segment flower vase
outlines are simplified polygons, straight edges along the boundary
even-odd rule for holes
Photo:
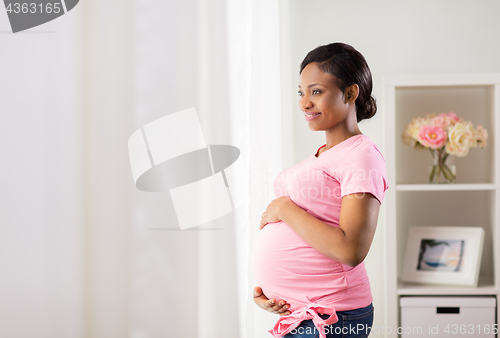
[[[449,154],[445,151],[445,147],[438,149],[430,149],[431,153],[433,157],[433,164],[430,168],[429,182],[432,184],[446,184],[455,183],[456,179],[455,170],[455,165],[448,165],[447,161]]]

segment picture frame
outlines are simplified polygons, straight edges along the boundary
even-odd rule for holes
[[[402,272],[401,280],[405,282],[416,283],[457,285],[477,287],[479,273],[482,255],[484,238],[484,229],[480,227],[427,226],[412,226],[409,230]]]

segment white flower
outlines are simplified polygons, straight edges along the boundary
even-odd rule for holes
[[[456,122],[456,124],[448,129],[448,142],[446,145],[446,152],[452,155],[456,155],[458,157],[465,157],[468,153],[471,147],[473,147],[475,143],[474,132],[471,122]]]
[[[432,117],[427,116],[425,117],[418,117],[412,120],[407,126],[404,131],[402,135],[403,142],[408,145],[412,147],[418,146],[420,145],[419,140],[419,135],[421,126],[430,125]]]
[[[487,145],[488,134],[486,129],[480,125],[478,125],[474,131],[474,138],[475,140],[474,147],[485,148]]]

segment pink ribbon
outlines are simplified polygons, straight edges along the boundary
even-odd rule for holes
[[[327,307],[313,303],[308,304],[308,305],[296,310],[289,315],[280,317],[273,329],[268,331],[276,338],[282,337],[287,334],[300,325],[301,322],[305,320],[311,319],[316,327],[319,331],[319,336],[322,338],[326,338],[324,327],[337,322],[338,318],[335,309],[331,307]],[[331,316],[325,320],[320,317],[318,313],[327,314]]]

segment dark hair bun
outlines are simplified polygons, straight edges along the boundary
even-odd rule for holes
[[[372,118],[376,113],[377,111],[377,106],[376,101],[373,96],[370,96],[366,102],[362,105],[358,105],[356,101],[357,115],[357,121],[359,122],[363,120]]]

